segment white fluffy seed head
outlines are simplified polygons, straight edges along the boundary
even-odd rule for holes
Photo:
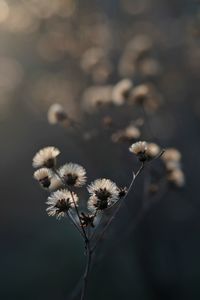
[[[102,178],[104,179],[98,179],[93,182],[88,186],[88,190],[91,196],[90,197],[88,203],[88,209],[92,211],[97,210],[103,210],[109,207],[119,199],[119,189],[115,183],[108,179]]]
[[[51,177],[51,173],[49,169],[47,168],[43,168],[36,170],[33,175],[36,180],[39,181],[40,181],[46,178],[50,178]]]
[[[57,103],[51,105],[48,111],[48,115],[47,113],[48,120],[50,124],[54,124],[61,123],[67,119],[67,115],[62,105],[61,105]]]
[[[58,219],[67,215],[68,210],[74,208],[74,201],[77,206],[78,198],[78,197],[73,191],[72,193],[66,189],[62,189],[54,192],[49,196],[47,201],[46,203],[48,206],[48,208],[46,209],[49,216],[56,216]]]
[[[41,168],[34,172],[33,177],[40,183],[43,188],[49,188],[49,187],[51,184],[51,179],[52,175],[49,169],[47,168]]]
[[[97,210],[98,208],[98,198],[94,195],[92,196],[90,196],[88,202],[87,206],[89,211],[93,212]]]
[[[58,172],[59,172],[60,177],[64,180],[67,185],[72,186],[79,187],[83,186],[86,182],[86,170],[81,165],[73,163],[67,163],[60,168]]]
[[[41,167],[52,168],[54,167],[56,162],[56,158],[60,153],[60,151],[56,148],[52,146],[48,147],[46,147],[38,151],[36,154],[33,158],[33,167],[37,168]]]
[[[52,191],[50,192],[55,191],[64,187],[63,183],[60,178],[56,175],[54,175],[51,179],[51,185],[50,183],[49,190]]]
[[[129,149],[129,151],[136,155],[142,154],[146,152],[147,148],[147,143],[144,141],[140,141],[138,142],[137,142],[131,145]]]

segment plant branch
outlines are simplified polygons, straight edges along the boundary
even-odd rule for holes
[[[81,218],[79,213],[78,208],[75,201],[73,192],[69,186],[68,186],[60,175],[58,171],[56,170],[58,169],[54,169],[54,171],[55,173],[64,185],[70,192],[74,206],[76,213],[78,217],[80,223],[80,227],[82,231],[82,237],[84,238],[85,242],[85,247],[86,249],[86,244],[88,240],[88,238],[85,230],[83,224],[82,226]],[[77,230],[79,231],[79,230],[76,225]]]
[[[114,219],[120,208],[122,204],[122,203],[127,197],[135,181],[135,180],[142,171],[144,168],[144,163],[143,161],[140,167],[136,173],[133,172],[133,177],[128,189],[126,195],[112,206],[112,207],[117,204],[118,204],[118,206],[114,212],[113,215],[111,215],[107,223],[103,229],[95,244],[91,250],[93,252],[95,251],[96,247],[97,247],[99,242],[103,237],[106,231]]]
[[[88,283],[88,278],[91,264],[92,260],[92,252],[90,248],[90,243],[88,240],[87,245],[87,258],[85,270],[83,278],[83,284],[81,294],[81,298],[79,299],[83,300],[85,299],[86,291]]]
[[[69,217],[70,221],[78,231],[81,235],[84,239],[84,237],[83,234],[79,226],[78,226],[69,212],[67,212],[67,216]]]
[[[79,219],[80,224],[83,234],[83,236],[85,240],[85,247],[87,248],[86,246],[88,242],[88,238],[85,230],[83,224],[82,226],[81,218],[79,213],[78,208],[76,204],[72,190],[68,187],[71,195],[72,199],[75,209],[76,212]]]

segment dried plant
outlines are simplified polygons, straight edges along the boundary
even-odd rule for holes
[[[47,200],[47,212],[49,216],[54,216],[58,219],[67,217],[83,239],[86,258],[86,266],[82,283],[80,300],[84,300],[85,298],[89,275],[95,254],[99,244],[121,207],[132,190],[135,181],[142,171],[154,164],[155,159],[163,162],[167,173],[163,177],[170,182],[180,187],[184,182],[184,175],[181,170],[180,163],[181,155],[179,151],[175,149],[170,149],[162,150],[156,143],[148,143],[144,141],[139,141],[132,144],[129,148],[130,152],[137,158],[140,163],[140,168],[136,171],[132,170],[132,178],[129,183],[128,187],[122,187],[109,179],[104,178],[96,179],[86,187],[89,194],[87,200],[83,201],[78,194],[78,189],[85,187],[87,180],[85,168],[75,163],[67,163],[58,168],[57,159],[61,152],[55,147],[46,147],[38,151],[33,158],[33,167],[38,168],[34,173],[34,177],[44,189],[48,190],[50,194]],[[162,187],[159,186],[159,182],[155,182],[155,178],[151,177],[145,192],[151,197],[155,197],[160,199],[160,189],[162,193]],[[57,122],[51,122],[54,114],[54,119],[59,123],[63,121],[63,117],[67,118],[67,114],[65,113],[64,109],[55,105],[54,108],[50,108],[48,115],[51,124]],[[134,130],[135,140],[140,134],[136,127],[124,130],[128,139],[129,137],[129,132]],[[138,223],[143,218],[146,206],[138,214],[135,221],[134,228]],[[155,199],[149,202],[148,209],[155,200]],[[101,220],[105,217],[106,221]],[[56,117],[58,111],[59,117]],[[106,214],[109,210],[110,214]]]
[[[59,218],[68,218],[83,240],[86,263],[85,271],[80,285],[74,290],[81,300],[86,299],[86,292],[89,280],[89,275],[95,260],[98,259],[97,251],[100,243],[108,232],[110,226],[115,218],[120,218],[118,213],[120,209],[136,189],[135,182],[144,170],[143,190],[141,194],[141,206],[125,234],[123,238],[131,233],[143,219],[147,211],[164,196],[171,187],[183,187],[185,183],[185,178],[181,163],[181,154],[176,148],[162,148],[152,125],[152,119],[163,103],[163,97],[159,89],[156,79],[162,72],[162,64],[154,55],[155,37],[150,36],[146,33],[138,32],[134,35],[121,37],[119,45],[119,56],[116,67],[111,55],[117,56],[112,44],[113,34],[112,27],[106,18],[103,17],[91,23],[75,17],[73,21],[77,28],[77,32],[72,27],[66,32],[65,28],[55,33],[47,32],[43,38],[39,41],[37,49],[41,57],[48,61],[59,61],[66,52],[78,62],[77,70],[75,74],[76,80],[65,78],[62,73],[59,78],[55,75],[39,78],[33,86],[33,98],[48,103],[47,119],[50,125],[59,125],[66,130],[74,130],[80,139],[85,142],[100,138],[104,134],[104,141],[108,138],[107,143],[113,142],[115,147],[123,147],[123,142],[126,146],[127,156],[132,154],[140,167],[128,170],[124,168],[124,173],[131,174],[130,182],[123,186],[120,182],[116,183],[110,178],[95,178],[91,183],[87,184],[87,173],[84,167],[76,163],[68,162],[61,166],[57,162],[61,151],[54,147],[46,147],[38,151],[33,159],[33,167],[38,169],[34,172],[34,177],[43,188],[50,193],[46,203],[48,216]],[[120,1],[129,3],[123,5],[125,12],[130,5],[129,13],[134,12],[132,1]],[[82,191],[84,187],[88,193],[87,199],[82,198]],[[62,13],[62,6],[58,6],[56,14]],[[87,120],[92,122],[87,129]],[[51,103],[56,99],[60,103]],[[66,94],[68,99],[65,104]],[[86,38],[81,39],[81,35]]]

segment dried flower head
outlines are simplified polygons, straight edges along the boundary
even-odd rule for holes
[[[179,187],[183,187],[185,183],[185,177],[184,173],[181,169],[177,168],[178,169],[175,169],[170,172],[169,173],[167,177],[168,181],[175,185],[175,186]]]
[[[119,190],[116,184],[110,180],[108,179],[97,179],[88,186],[88,190],[91,195],[88,202],[88,209],[92,211],[97,210],[103,210],[109,207],[116,202],[119,198]]]
[[[63,190],[58,190],[54,192],[48,197],[48,201],[46,203],[49,207],[47,208],[47,212],[49,216],[56,216],[58,219],[62,217],[66,216],[67,213],[69,209],[74,208],[74,202],[75,202],[77,206],[78,199],[77,195],[74,193],[72,193],[66,189],[61,189]]]
[[[37,168],[40,167],[52,168],[55,166],[56,162],[56,158],[60,153],[60,152],[57,148],[53,147],[47,147],[42,149],[37,152],[33,159],[33,167]]]
[[[36,180],[40,183],[43,188],[49,188],[49,187],[51,184],[51,175],[52,177],[51,173],[48,168],[42,168],[34,172],[34,175],[33,175]]]
[[[80,165],[72,163],[67,163],[59,169],[59,174],[63,181],[69,186],[81,187],[82,186],[86,183],[86,170]]]
[[[51,191],[55,191],[64,187],[64,185],[60,178],[56,175],[54,175],[51,179],[51,185],[50,183],[49,190]]]
[[[147,158],[146,154],[147,148],[147,143],[144,141],[140,141],[135,143],[130,146],[129,151],[136,155],[136,157],[137,155],[140,161],[145,161]]]
[[[112,97],[113,103],[119,106],[125,104],[123,103],[127,100],[133,85],[132,81],[129,79],[123,79],[114,86],[112,92]]]
[[[147,143],[147,147],[146,154],[150,160],[151,159],[152,159],[158,156],[161,151],[160,148],[157,144],[153,143]]]
[[[177,149],[173,148],[170,148],[166,149],[162,157],[162,158],[165,163],[170,161],[174,161],[179,162],[181,159],[181,154]]]
[[[66,121],[67,117],[67,115],[62,105],[56,103],[51,105],[48,111],[48,120],[50,124],[54,124],[61,123],[65,121]]]

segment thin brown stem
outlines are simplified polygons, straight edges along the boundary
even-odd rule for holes
[[[70,192],[74,206],[75,210],[79,220],[81,231],[82,229],[82,237],[84,238],[85,242],[85,247],[86,249],[86,244],[88,240],[88,238],[85,230],[83,225],[82,224],[80,214],[78,210],[78,208],[76,204],[76,201],[75,201],[73,192],[69,186],[68,186],[60,175],[58,171],[56,170],[58,169],[54,169],[54,171],[55,173],[62,182],[67,189],[68,187],[68,189]]]
[[[101,215],[100,220],[98,225],[94,230],[94,231],[91,236],[90,239],[90,241],[92,241],[96,234],[96,232],[98,228],[98,227],[101,223],[102,221],[103,215]]]
[[[100,241],[103,237],[106,231],[114,219],[120,208],[123,202],[127,197],[135,181],[135,180],[142,171],[144,167],[144,163],[143,161],[140,167],[136,173],[133,172],[133,177],[126,194],[124,197],[117,202],[116,201],[116,206],[118,203],[118,206],[114,212],[113,215],[111,215],[107,223],[103,229],[95,244],[91,250],[93,252],[94,252]],[[112,208],[114,206],[113,204]]]
[[[75,209],[76,212],[79,219],[80,224],[83,234],[85,241],[85,246],[87,249],[86,245],[87,246],[86,244],[88,243],[88,239],[84,226],[83,227],[79,211],[74,198],[74,195],[71,189],[68,187],[71,195],[72,199]]]
[[[88,278],[91,264],[92,258],[92,252],[90,248],[90,243],[88,240],[87,245],[87,258],[85,270],[83,278],[83,284],[81,294],[81,298],[79,299],[83,300],[85,299],[87,286],[88,284]]]
[[[70,221],[78,231],[81,235],[84,239],[84,237],[83,234],[81,230],[78,225],[78,223],[77,225],[73,218],[69,212],[67,212],[67,215],[70,220]]]

